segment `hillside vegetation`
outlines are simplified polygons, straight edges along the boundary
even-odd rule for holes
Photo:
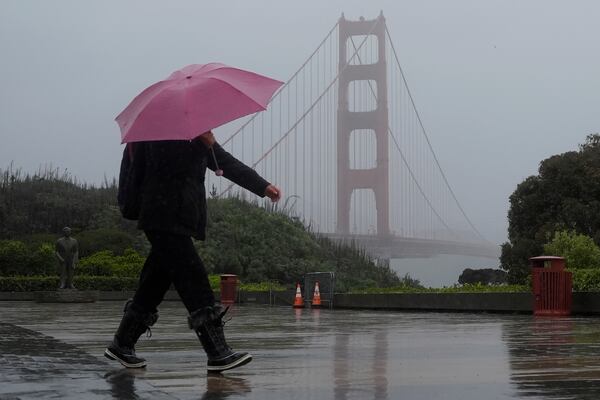
[[[87,275],[132,276],[138,273],[149,246],[142,233],[135,228],[135,223],[121,218],[115,203],[116,195],[116,182],[106,182],[99,188],[79,182],[70,175],[50,168],[32,175],[10,168],[0,173],[0,276],[29,275],[55,275],[51,247],[64,226],[69,226],[80,243],[81,266],[77,273]],[[336,288],[340,291],[373,287],[388,287],[401,285],[406,278],[401,279],[385,264],[377,264],[363,252],[351,244],[339,245],[308,230],[299,219],[283,214],[275,208],[270,210],[237,198],[210,198],[208,202],[209,213],[206,242],[196,242],[196,246],[210,273],[236,273],[246,282],[274,281],[290,286],[301,279],[305,273],[316,271],[332,271],[336,273]]]

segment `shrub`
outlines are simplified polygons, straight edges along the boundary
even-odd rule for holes
[[[35,233],[37,234],[22,235],[15,237],[15,240],[18,240],[24,243],[30,250],[34,250],[40,247],[41,245],[46,244],[50,245],[53,248],[60,235],[45,233]]]
[[[507,272],[497,269],[486,268],[482,269],[476,269],[466,268],[460,275],[458,280],[459,284],[476,284],[478,283],[486,285],[499,284],[503,284],[507,283]]]
[[[54,275],[57,271],[58,263],[55,256],[55,250],[53,245],[46,243],[40,245],[37,249],[30,253],[28,271],[33,275]]]
[[[112,251],[108,250],[98,252],[88,257],[81,259],[79,266],[76,270],[77,275],[113,276],[130,277],[138,278],[144,263],[145,259],[132,249],[127,249],[122,256],[114,255]]]
[[[596,291],[600,291],[600,269],[596,268],[591,269],[573,269],[573,291],[580,292]]]
[[[79,275],[74,278],[74,285],[77,289],[84,290],[119,291],[137,289],[138,281],[137,277],[113,276],[99,276]],[[13,277],[0,277],[0,292],[52,291],[57,289],[59,285],[59,276],[15,276]],[[286,289],[282,285],[272,282],[263,282],[259,283],[241,283],[240,290],[249,291],[281,291]],[[209,282],[212,289],[217,293],[220,289],[220,275],[209,275]]]
[[[216,291],[220,290],[220,275],[209,275],[209,283],[211,288]]]
[[[59,278],[56,276],[13,276],[9,277],[0,277],[0,291],[5,292],[17,292],[36,291],[55,290],[59,285]]]
[[[354,287],[364,287],[369,285],[384,286],[400,285],[400,279],[388,265],[376,265],[364,251],[352,243],[340,244],[315,234],[297,218],[286,214],[286,209],[280,212],[276,209],[269,211],[238,198],[208,199],[207,241],[195,243],[208,271],[214,273],[235,273],[245,282],[279,281],[288,284],[300,281],[307,272],[332,271],[336,273],[336,288],[343,290]]]
[[[437,288],[431,288],[400,286],[385,288],[370,288],[362,290],[352,290],[351,293],[373,293],[377,294],[384,293],[493,293],[516,293],[531,292],[531,288],[526,285],[492,285],[494,286],[479,284],[467,284],[463,285],[454,285],[449,287]]]
[[[57,262],[55,258],[53,246],[49,244],[43,244],[37,248],[33,249],[28,248],[22,241],[5,240],[7,241],[0,241],[0,276],[33,275],[41,275],[56,274],[57,268]]]
[[[138,283],[138,277],[110,276],[105,277],[91,276],[80,276],[74,278],[74,285],[81,290],[90,290],[113,291],[133,290],[137,289]]]
[[[564,257],[568,268],[573,269],[580,269],[596,268],[600,267],[600,248],[596,245],[591,237],[582,234],[578,234],[574,231],[556,231],[553,238],[549,243],[544,245],[544,254],[560,256]]]
[[[59,285],[59,278],[56,276],[16,276],[12,277],[0,277],[0,292],[46,291],[56,290]],[[76,276],[74,279],[74,286],[81,290],[95,290],[110,291],[133,290],[137,288],[138,281],[136,278],[111,276]]]
[[[242,282],[240,286],[240,290],[247,291],[267,292],[268,291],[284,291],[287,289],[279,283],[273,282],[247,283]]]
[[[23,274],[23,269],[28,263],[28,252],[25,244],[19,241],[14,241],[9,240],[0,242],[0,273],[4,276],[8,276],[20,274]]]
[[[134,247],[136,243],[136,237],[120,230],[114,229],[94,229],[80,232],[73,236],[78,240],[79,246],[79,254],[80,258],[87,257],[95,253],[106,250],[110,251],[117,255],[123,255],[127,249]]]

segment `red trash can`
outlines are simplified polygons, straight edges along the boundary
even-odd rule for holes
[[[563,257],[550,256],[538,256],[529,259],[531,264],[534,299],[534,315],[543,316],[565,316],[570,315],[572,306],[572,272],[566,271],[565,260]]]
[[[220,275],[220,283],[221,303],[226,305],[230,305],[234,304],[237,298],[237,295],[239,284],[238,276],[233,274],[224,274]]]

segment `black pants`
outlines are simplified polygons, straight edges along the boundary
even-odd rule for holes
[[[155,231],[146,231],[145,233],[152,246],[150,253],[141,272],[139,286],[133,300],[134,304],[145,312],[156,312],[158,306],[162,301],[172,282],[188,311],[192,312],[201,308],[214,305],[215,300],[203,262],[198,255],[190,237]]]

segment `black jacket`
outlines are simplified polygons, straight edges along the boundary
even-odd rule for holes
[[[142,196],[138,228],[148,231],[162,231],[204,239],[207,218],[205,184],[205,175],[207,167],[214,171],[216,167],[208,149],[199,139],[191,141],[159,141],[138,143],[135,152],[144,151],[145,161],[145,171],[141,191]],[[269,184],[252,169],[235,158],[216,143],[213,148],[217,161],[226,178],[261,197],[264,197],[266,188]]]

